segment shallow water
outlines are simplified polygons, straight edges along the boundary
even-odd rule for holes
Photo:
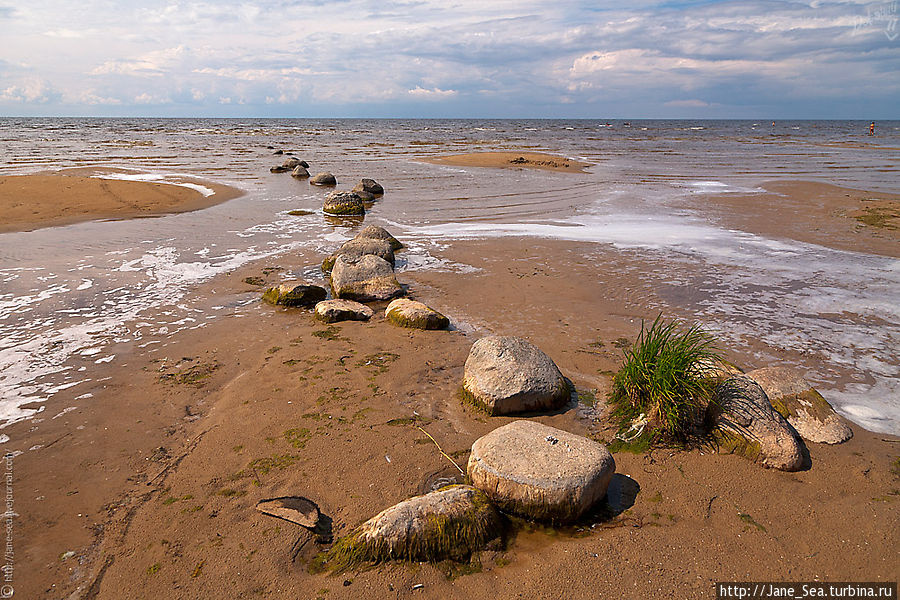
[[[374,177],[388,189],[365,220],[394,228],[410,246],[399,268],[465,270],[473,268],[435,258],[442,246],[455,240],[519,236],[587,242],[600,253],[612,248],[634,253],[653,267],[639,276],[670,304],[722,334],[731,345],[752,347],[761,358],[774,358],[782,348],[808,354],[807,366],[828,365],[813,377],[825,396],[851,419],[871,429],[900,434],[900,301],[900,261],[718,228],[692,208],[672,208],[678,200],[715,192],[752,194],[759,182],[778,178],[816,180],[865,189],[897,191],[900,122],[878,123],[879,136],[870,139],[864,122],[806,122],[792,123],[637,121],[631,123],[594,121],[216,120],[127,119],[0,119],[0,140],[7,151],[0,175],[83,166],[127,169],[120,177],[184,184],[184,175],[239,186],[247,195],[206,210],[152,219],[89,223],[0,236],[0,420],[7,424],[33,415],[55,392],[90,380],[92,363],[115,362],[111,345],[204,326],[210,319],[242,308],[195,303],[189,294],[199,283],[251,261],[302,248],[331,249],[352,232],[327,222],[322,214],[292,218],[286,211],[299,208],[318,210],[327,191],[267,170],[284,159],[266,146],[291,150],[311,163],[310,171],[330,170],[349,188],[361,177]],[[416,159],[428,155],[513,148],[553,152],[595,163],[586,174],[563,174],[541,171],[476,169],[427,164]]]

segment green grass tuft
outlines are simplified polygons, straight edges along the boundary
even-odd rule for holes
[[[613,416],[624,430],[643,414],[648,421],[649,427],[661,441],[684,441],[691,433],[700,413],[712,399],[715,385],[714,367],[723,363],[723,359],[715,345],[715,340],[698,326],[685,329],[678,320],[664,323],[660,314],[648,329],[643,324],[639,337],[631,347],[624,350],[624,362],[614,378],[609,400],[613,408]]]

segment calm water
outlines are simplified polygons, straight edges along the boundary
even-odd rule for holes
[[[154,219],[91,223],[0,236],[0,422],[8,423],[34,415],[56,392],[90,382],[92,363],[116,362],[111,346],[196,327],[240,306],[197,307],[188,294],[200,282],[253,260],[305,247],[329,249],[353,233],[314,217],[290,217],[286,212],[295,208],[320,209],[325,191],[267,170],[282,161],[268,146],[288,150],[311,163],[310,171],[330,170],[342,186],[369,176],[381,181],[389,191],[365,220],[388,225],[410,243],[403,269],[469,270],[473,267],[437,259],[438,249],[452,240],[509,236],[585,241],[600,251],[616,248],[638,255],[654,268],[637,276],[663,289],[702,289],[706,295],[670,293],[672,305],[722,334],[732,346],[751,347],[762,358],[776,357],[780,348],[801,352],[817,386],[846,416],[871,429],[900,434],[900,261],[721,229],[681,201],[711,193],[753,193],[760,182],[773,179],[815,180],[864,189],[898,192],[900,162],[900,122],[879,122],[876,137],[867,136],[867,121],[745,122],[741,121],[623,121],[458,120],[0,119],[1,174],[19,174],[73,167],[111,167],[128,170],[126,177],[150,177],[173,181],[184,174],[230,184],[248,192],[244,197],[203,211]],[[544,150],[595,163],[587,175],[469,169],[421,163],[421,156],[501,149]]]

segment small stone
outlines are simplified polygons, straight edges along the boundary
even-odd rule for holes
[[[318,524],[320,517],[319,507],[313,502],[305,497],[289,496],[262,500],[257,503],[256,508],[261,513],[298,524],[308,529],[314,529]]]
[[[533,519],[566,522],[575,521],[604,497],[615,470],[615,461],[605,446],[587,438],[533,421],[518,420],[499,428],[480,438],[473,444],[467,467],[467,477],[475,487],[483,491],[501,510]]]
[[[353,191],[363,191],[375,195],[384,195],[384,190],[383,186],[372,179],[364,178],[353,188]]]
[[[409,328],[428,330],[435,330],[446,329],[449,325],[449,318],[419,302],[402,298],[391,301],[387,307],[385,313],[387,320],[396,325]]]
[[[292,177],[300,179],[311,177],[307,169],[301,165],[298,164],[296,167],[294,167],[291,173]]]
[[[365,208],[359,196],[352,192],[336,192],[329,193],[324,203],[323,210],[326,214],[339,216],[352,215],[365,215]]]
[[[733,376],[720,384],[716,389],[713,402],[708,405],[714,425],[712,432],[719,453],[734,453],[745,457],[766,467],[787,471],[797,471],[804,467],[806,449],[793,427],[773,408],[762,388],[748,376]]]
[[[463,388],[469,399],[492,415],[501,415],[560,408],[570,400],[571,388],[554,362],[546,354],[526,340],[514,337],[488,336],[474,343],[465,364]]]
[[[765,392],[773,408],[786,418],[803,439],[816,443],[837,444],[846,441],[852,437],[853,431],[834,410],[818,391],[797,372],[792,369],[784,367],[767,367],[748,372],[747,376],[756,381]]]
[[[275,166],[270,168],[270,172],[275,173],[282,173],[290,171],[291,169],[281,166]]]
[[[377,256],[368,254],[357,259],[349,260],[344,257],[338,257],[331,272],[331,284],[334,297],[366,302],[386,300],[403,295],[404,291],[394,274],[392,266],[387,261]]]
[[[322,287],[302,282],[295,281],[280,284],[280,285],[267,289],[263,296],[263,300],[273,305],[292,306],[306,306],[313,305],[325,299],[327,295],[326,290]]]
[[[313,185],[326,186],[333,186],[337,184],[336,179],[334,175],[328,172],[321,172],[309,179],[309,183]]]
[[[327,323],[331,323],[349,320],[362,321],[367,320],[373,316],[374,311],[370,308],[361,303],[350,300],[336,299],[322,301],[316,304],[314,312],[316,318]]]

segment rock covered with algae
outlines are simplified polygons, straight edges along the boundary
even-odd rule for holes
[[[403,298],[392,300],[385,310],[385,316],[389,322],[402,327],[426,330],[435,330],[446,329],[449,325],[449,318],[420,302]]]
[[[327,295],[326,290],[322,287],[301,281],[292,281],[268,288],[263,295],[263,300],[273,305],[292,306],[306,306],[313,305],[325,299]]]
[[[464,560],[501,535],[503,521],[484,493],[473,487],[464,485],[452,485],[427,494],[406,500],[383,511],[352,531],[349,535],[337,542],[321,559],[321,567],[333,570],[341,570],[369,563],[378,563],[391,560],[429,561],[436,562],[449,559]]]
[[[755,381],[765,392],[773,408],[786,418],[803,439],[817,443],[836,444],[841,443],[851,438],[853,434],[851,429],[817,390],[796,371],[786,367],[767,367],[748,372],[747,376]]]
[[[787,420],[773,408],[764,390],[752,379],[746,376],[734,376],[722,382],[716,389],[709,409],[713,424],[712,434],[719,453],[734,453],[745,457],[766,467],[787,471],[797,471],[804,467],[806,460],[806,449],[800,437]]]

